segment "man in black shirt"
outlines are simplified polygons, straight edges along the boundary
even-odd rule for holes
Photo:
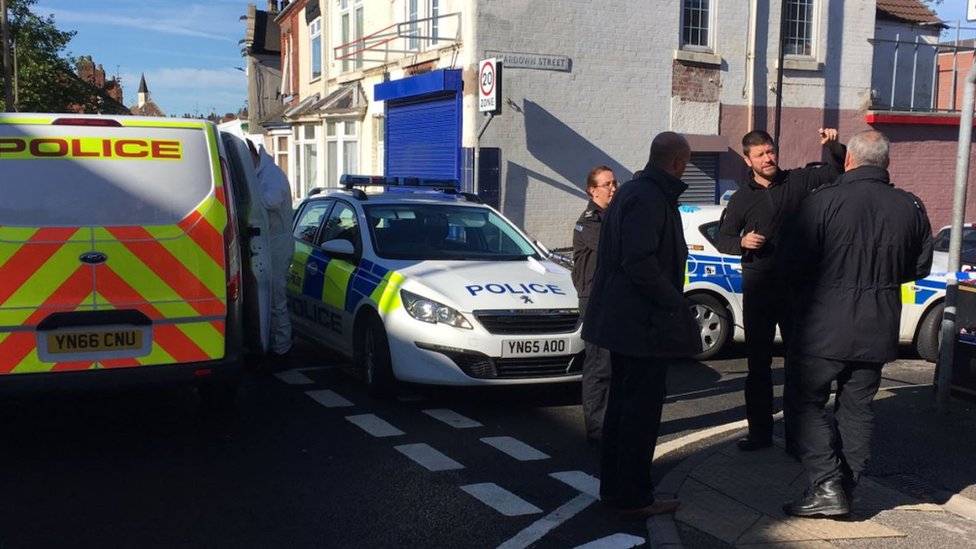
[[[842,172],[845,149],[838,141],[837,129],[819,129],[821,144],[828,149],[830,157],[825,165],[782,171],[778,166],[775,144],[767,132],[757,130],[746,134],[742,140],[744,160],[751,170],[750,178],[732,197],[723,215],[717,240],[717,248],[724,253],[742,256],[744,326],[747,350],[748,371],[745,389],[746,412],[750,436],[739,441],[737,446],[744,451],[752,451],[771,446],[772,439],[773,391],[771,372],[772,350],[777,323],[784,343],[788,341],[791,323],[787,280],[781,276],[774,257],[781,227],[812,190],[832,181]],[[787,418],[787,451],[793,453],[789,418]],[[789,416],[788,403],[784,403],[785,415]]]
[[[618,186],[618,182],[611,168],[599,165],[588,173],[586,193],[591,197],[575,226],[573,237],[573,260],[572,279],[579,298],[580,316],[584,316],[596,267],[597,253],[603,217],[608,206]],[[587,441],[592,445],[598,444],[601,439],[611,375],[610,352],[594,344],[586,342],[582,376],[582,404]]]

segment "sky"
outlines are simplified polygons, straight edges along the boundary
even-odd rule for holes
[[[934,6],[936,12],[940,19],[949,23],[952,28],[945,31],[942,36],[943,41],[955,40],[955,22],[961,21],[960,38],[969,38],[976,37],[976,21],[970,22],[966,21],[968,0],[943,0],[940,4]]]
[[[167,115],[198,115],[234,113],[246,105],[246,75],[242,70],[245,64],[238,43],[243,38],[246,23],[239,18],[247,13],[248,0],[38,0],[33,7],[34,13],[45,16],[52,13],[58,29],[78,31],[65,52],[72,57],[88,55],[105,69],[107,77],[119,75],[122,81],[125,105],[131,106],[136,103],[140,75],[145,75],[151,98]],[[965,22],[967,0],[944,0],[935,6],[938,16],[947,22],[959,20],[972,29],[963,31],[963,38],[976,36],[976,22]],[[264,0],[250,0],[261,9],[267,8]],[[942,40],[954,39],[954,31],[946,31]]]
[[[34,13],[42,16],[53,15],[58,29],[78,31],[63,54],[73,57],[91,56],[96,65],[102,65],[108,79],[117,74],[121,77],[124,105],[136,105],[140,76],[144,74],[152,101],[167,115],[200,114],[236,112],[246,104],[247,77],[242,70],[245,65],[238,42],[244,37],[246,22],[239,19],[247,13],[248,0],[39,0],[31,7]],[[250,0],[263,10],[268,5],[262,0]]]

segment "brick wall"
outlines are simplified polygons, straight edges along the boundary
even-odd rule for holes
[[[677,97],[684,101],[703,102],[715,102],[719,100],[719,93],[721,88],[720,79],[721,72],[718,67],[703,65],[675,60],[672,64],[672,96]]]

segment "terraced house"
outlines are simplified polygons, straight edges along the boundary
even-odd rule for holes
[[[765,129],[780,138],[782,166],[793,167],[822,159],[816,128],[838,126],[843,136],[871,126],[890,134],[894,143],[893,177],[929,203],[934,226],[948,220],[951,205],[943,199],[951,185],[958,112],[938,111],[934,72],[942,23],[918,0],[610,0],[599,3],[577,0],[296,0],[268,9],[280,30],[280,87],[275,115],[263,121],[269,143],[292,178],[296,199],[315,187],[336,185],[343,172],[458,179],[536,237],[556,248],[569,245],[574,217],[584,202],[585,174],[596,165],[607,165],[624,178],[645,165],[650,138],[664,129],[686,133],[695,151],[685,179],[691,186],[682,199],[689,203],[715,203],[746,176],[738,151],[740,136],[752,129]],[[477,107],[479,61],[490,58],[502,61],[500,112],[489,120]],[[918,166],[945,165],[945,172],[918,178]]]

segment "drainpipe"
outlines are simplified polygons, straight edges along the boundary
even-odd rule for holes
[[[754,130],[755,122],[755,102],[756,88],[755,84],[756,64],[757,32],[758,0],[751,0],[749,20],[747,28],[747,58],[746,56],[747,68],[746,75],[747,81],[746,85],[747,101],[747,133]]]
[[[970,160],[973,122],[976,97],[976,65],[973,65],[965,81],[957,154],[955,185],[953,199],[952,220],[949,249],[946,295],[944,314],[941,327],[941,342],[937,368],[937,408],[940,413],[947,414],[950,391],[951,373],[954,356],[954,344],[957,338],[956,315],[958,284],[956,276],[960,268],[961,245]]]
[[[775,113],[775,133],[773,137],[777,153],[779,153],[779,148],[781,129],[781,118],[783,91],[783,79],[785,52],[786,9],[786,1],[780,3],[781,16],[778,41],[779,45],[777,68],[776,94]]]

